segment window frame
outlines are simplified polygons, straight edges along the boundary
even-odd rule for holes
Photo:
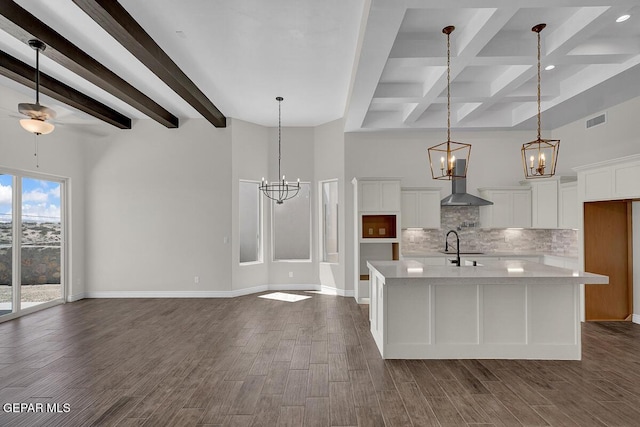
[[[324,184],[335,182],[337,187],[336,193],[339,200],[339,179],[337,178],[318,181],[318,191],[319,195],[318,202],[318,226],[319,234],[318,232],[319,240],[319,262],[325,264],[340,264],[341,252],[339,233],[339,215],[340,205],[336,199],[336,233],[337,253],[338,261],[324,261],[325,249],[325,231],[323,189]]]
[[[240,266],[246,266],[264,264],[264,209],[263,198],[259,188],[260,182],[258,181],[243,179],[239,179],[238,194],[238,211],[240,211],[240,186],[242,183],[255,184],[255,188],[257,193],[258,203],[258,253],[257,260],[244,262],[240,261],[241,246],[240,231],[238,231],[238,258]],[[238,227],[241,228],[240,219],[240,215],[238,215]]]

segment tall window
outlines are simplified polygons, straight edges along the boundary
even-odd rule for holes
[[[301,188],[297,196],[291,199],[287,200],[282,204],[272,203],[273,210],[272,219],[273,259],[276,261],[311,261],[311,222],[310,183],[301,183]]]
[[[320,224],[321,228],[322,244],[322,262],[336,263],[339,262],[338,222],[338,182],[334,180],[332,181],[326,181],[321,183],[321,220]]]
[[[239,229],[240,263],[262,262],[262,214],[260,192],[258,188],[259,182],[244,181],[240,181],[239,186]]]

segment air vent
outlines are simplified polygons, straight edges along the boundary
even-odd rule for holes
[[[587,129],[604,123],[606,122],[606,115],[604,114],[600,114],[602,115],[597,116],[586,121],[586,127]]]

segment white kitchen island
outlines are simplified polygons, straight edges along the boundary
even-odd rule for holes
[[[368,261],[370,301],[369,314],[371,331],[383,359],[450,359],[469,358],[581,360],[580,284],[608,284],[608,277],[530,262],[513,260],[488,263],[483,266],[427,266],[415,261]]]

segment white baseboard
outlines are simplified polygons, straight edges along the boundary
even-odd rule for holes
[[[234,297],[233,291],[90,291],[85,293],[85,298],[227,298]]]
[[[67,300],[71,302],[86,298],[230,298],[268,291],[320,291],[341,296],[353,296],[353,291],[312,284],[269,284],[228,291],[91,291],[71,296]]]
[[[256,293],[267,291],[269,290],[269,286],[267,285],[261,285],[252,287],[249,288],[237,289],[229,292],[229,295],[226,297],[237,297],[251,294]]]
[[[632,317],[632,322],[638,324],[640,324],[640,315],[638,314],[633,314]]]

